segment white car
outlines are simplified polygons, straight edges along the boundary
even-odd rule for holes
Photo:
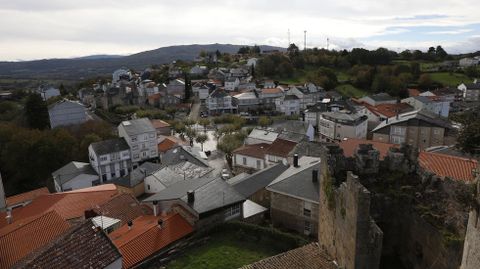
[[[228,179],[230,177],[229,173],[227,169],[223,169],[222,172],[221,177],[224,179]]]

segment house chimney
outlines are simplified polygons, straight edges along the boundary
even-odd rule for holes
[[[157,207],[158,201],[153,201],[153,210],[154,216],[157,216],[158,214],[157,209],[158,211]]]
[[[164,220],[160,219],[158,221],[158,227],[161,229],[163,226],[163,221]]]
[[[12,212],[11,210],[7,210],[6,220],[8,224],[11,224],[13,221],[13,217]]]
[[[298,168],[299,167],[298,162],[298,154],[294,154],[293,163],[294,167]]]
[[[193,203],[195,199],[195,192],[193,190],[189,190],[187,193],[187,200],[189,204]]]
[[[128,230],[131,230],[133,225],[133,221],[131,220],[129,220],[127,224],[128,226]]]
[[[318,181],[318,171],[319,170],[316,169],[312,170],[312,181],[313,183],[317,183]]]

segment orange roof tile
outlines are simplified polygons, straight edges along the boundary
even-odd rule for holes
[[[155,129],[159,128],[170,127],[170,124],[162,120],[156,119],[152,120],[150,120],[152,124]]]
[[[258,143],[260,144],[245,145],[233,151],[233,154],[238,154],[263,159],[265,155],[267,148],[270,147],[270,144],[264,143]]]
[[[474,177],[472,174],[472,169],[476,168],[478,164],[477,160],[443,154],[430,152],[420,152],[418,159],[419,159],[419,165],[424,169],[437,175],[441,177],[449,177],[458,180],[469,181],[473,181]]]
[[[84,216],[85,211],[91,209],[108,201],[119,192],[114,184],[106,184],[98,186],[66,192],[50,194],[46,194],[39,196],[32,200],[32,202],[23,207],[16,208],[12,210],[13,219],[13,223],[34,216],[43,214],[46,212],[54,210],[65,220],[69,220],[82,217]],[[6,227],[6,212],[2,212],[0,215],[0,228]]]
[[[413,110],[413,107],[406,103],[386,104],[382,104],[375,106],[370,105],[365,103],[363,103],[364,106],[374,114],[379,115],[390,118],[395,116],[398,114]]]
[[[398,148],[400,146],[396,144],[385,143],[376,141],[361,139],[353,138],[349,138],[346,140],[344,140],[339,143],[339,146],[343,149],[345,157],[351,157],[353,156],[355,151],[361,143],[362,144],[372,144],[373,147],[379,151],[379,156],[380,160],[383,160],[386,156],[388,152],[389,148],[394,147]]]
[[[134,196],[130,194],[118,194],[110,200],[96,208],[94,210],[97,214],[121,220],[123,224],[140,216],[152,214],[152,209],[144,204],[140,204]]]
[[[10,268],[21,259],[33,251],[47,244],[52,241],[58,236],[67,230],[70,226],[59,214],[54,211],[49,211],[35,217],[29,218],[22,221],[18,221],[0,230],[0,268]]]
[[[167,246],[193,232],[193,228],[179,213],[164,216],[142,216],[134,220],[130,231],[127,224],[109,234],[110,238],[120,251],[123,257],[123,268],[129,268],[135,265]],[[159,228],[158,223],[159,218],[163,220],[162,228]]]
[[[283,92],[282,89],[278,88],[263,88],[262,91],[263,94],[272,94],[281,93]]]
[[[12,196],[6,198],[6,200],[7,206],[11,206],[25,202],[30,201],[39,196],[43,194],[48,194],[50,193],[48,189],[49,188],[44,187],[40,188],[27,192]]]
[[[179,144],[175,141],[169,138],[165,138],[163,141],[158,144],[158,151],[163,153],[173,148]]]
[[[266,154],[282,157],[288,157],[289,153],[294,149],[297,144],[296,142],[286,140],[277,138],[268,148],[266,151]]]
[[[419,96],[420,95],[420,91],[417,89],[408,89],[408,93],[409,97]]]

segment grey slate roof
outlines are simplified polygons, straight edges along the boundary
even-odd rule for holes
[[[67,164],[61,168],[53,172],[52,175],[53,177],[58,179],[60,181],[57,183],[63,184],[67,182],[81,174],[95,175],[98,176],[89,163],[88,163],[72,161]]]
[[[148,162],[145,162],[135,169],[128,175],[124,177],[113,180],[112,179],[112,183],[130,188],[135,186],[143,182],[146,176],[148,176],[162,168],[163,166],[160,164]]]
[[[129,150],[129,147],[124,138],[114,138],[116,139],[112,139],[96,142],[91,144],[93,151],[98,155],[103,155],[126,150]]]
[[[172,185],[166,189],[143,200],[143,202],[148,202],[180,199],[188,204],[187,196],[187,192],[191,190],[195,192],[195,201],[190,206],[199,214],[205,213],[217,209],[230,205],[244,201],[244,197],[233,189],[234,188],[220,178],[212,178],[204,177],[190,180],[180,181]]]
[[[234,189],[241,194],[247,198],[254,194],[258,191],[264,188],[288,168],[288,166],[281,163],[275,165],[259,171],[233,184]]]
[[[161,161],[163,165],[176,165],[183,162],[187,161],[196,165],[204,167],[209,167],[208,163],[207,163],[200,158],[197,151],[191,147],[183,146],[179,146],[169,150],[162,156]]]
[[[395,100],[395,98],[394,98],[387,93],[382,93],[384,92],[368,96],[369,97],[373,100],[378,101],[384,101]]]
[[[392,125],[399,123],[408,122],[409,120],[416,119],[424,121],[429,123],[435,125],[445,128],[451,129],[452,128],[451,124],[447,121],[437,117],[430,117],[428,113],[429,112],[421,111],[416,110],[418,111],[414,111],[401,114],[397,117],[393,117],[381,122],[378,126],[374,128],[371,132],[374,132],[386,127]]]
[[[123,121],[123,122],[119,124],[122,125],[128,135],[131,136],[149,132],[155,132],[155,129],[152,124],[148,118],[141,118],[139,119],[131,120],[127,121]]]
[[[318,203],[319,199],[319,178],[316,183],[312,181],[312,171],[316,169],[318,171],[318,178],[320,176],[320,158],[308,157],[304,156],[299,159],[299,167],[291,166],[267,186],[267,190],[294,197],[299,199],[303,199]]]

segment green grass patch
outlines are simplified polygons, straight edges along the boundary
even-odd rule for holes
[[[339,83],[343,83],[349,81],[351,79],[350,75],[344,72],[340,71],[338,72],[336,72],[337,79]]]
[[[344,96],[348,97],[352,97],[359,98],[364,96],[368,94],[366,92],[362,90],[357,88],[350,84],[343,84],[338,86],[334,89]]]
[[[169,269],[178,269],[182,268],[187,269],[198,269],[207,268],[211,269],[236,268],[246,265],[278,253],[272,246],[256,242],[243,240],[239,239],[235,234],[214,234],[206,244],[189,251],[182,257],[169,263],[167,267]]]
[[[457,73],[443,72],[439,72],[437,73],[431,73],[429,74],[432,80],[436,82],[440,83],[445,86],[450,86],[455,87],[462,83],[466,83],[471,81],[471,79],[467,76],[463,74]]]

